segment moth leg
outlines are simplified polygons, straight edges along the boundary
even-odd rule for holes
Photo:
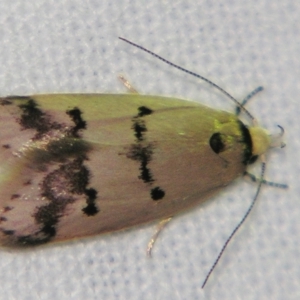
[[[118,78],[123,84],[127,89],[129,93],[138,94],[139,94],[138,92],[130,83],[123,75],[119,75]]]
[[[263,90],[263,87],[261,86],[259,86],[246,96],[241,103],[241,106],[243,107],[247,104],[249,100],[255,96],[255,95]],[[237,105],[235,114],[238,115],[241,113],[241,107]]]
[[[263,179],[262,182],[262,183],[267,185],[269,186],[285,189],[289,188],[288,187],[288,185],[286,184],[271,182]],[[244,176],[246,176],[253,182],[257,182],[261,181],[261,179],[252,174],[247,172],[246,170],[244,173]]]
[[[153,247],[160,233],[165,227],[167,224],[172,218],[173,217],[169,217],[169,218],[161,220],[158,224],[158,225],[155,232],[151,238],[148,244],[147,249],[147,256],[149,256],[150,258],[152,251]]]

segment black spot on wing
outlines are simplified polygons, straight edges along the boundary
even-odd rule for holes
[[[156,187],[152,189],[151,190],[151,198],[156,201],[162,199],[165,195],[164,189],[163,191],[160,187]]]
[[[209,141],[211,149],[217,154],[224,151],[225,147],[225,143],[221,133],[217,132],[212,135]]]
[[[97,191],[94,189],[92,188],[85,190],[85,194],[87,195],[87,201],[86,199],[87,206],[81,210],[88,216],[92,216],[96,215],[99,211],[99,210],[97,206],[95,201],[97,197]]]
[[[134,144],[133,143],[127,153],[127,157],[140,163],[139,170],[141,174],[137,177],[145,183],[152,186],[155,181],[149,165],[152,159],[153,152],[155,148],[152,143],[148,142],[146,135],[147,131],[146,120],[143,118],[153,113],[153,111],[149,108],[144,106],[138,108],[138,114],[132,118],[132,127],[136,141]],[[160,200],[165,196],[165,192],[161,188],[158,187],[150,189],[149,193],[152,200]]]
[[[153,112],[152,110],[145,106],[142,106],[138,108],[138,117],[144,117],[144,116],[152,114]]]

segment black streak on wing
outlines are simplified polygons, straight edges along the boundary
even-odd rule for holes
[[[154,180],[153,175],[149,167],[149,164],[152,158],[154,148],[152,144],[147,141],[146,134],[147,130],[146,121],[144,117],[153,113],[153,111],[147,107],[143,106],[138,108],[138,114],[132,118],[132,128],[134,132],[134,136],[136,137],[136,143],[131,146],[129,152],[127,153],[127,157],[133,160],[140,162],[140,174],[138,178],[151,186],[150,195],[151,199],[156,201],[161,199],[165,196],[165,192],[159,187],[152,188]]]
[[[90,178],[90,171],[83,163],[88,159],[87,155],[90,148],[81,138],[80,131],[86,129],[87,124],[82,118],[80,109],[74,107],[73,109],[66,111],[66,115],[72,120],[75,126],[67,126],[54,121],[50,115],[40,109],[35,100],[29,97],[9,97],[1,101],[2,105],[12,105],[14,99],[23,100],[25,101],[19,105],[20,115],[17,120],[20,125],[22,130],[31,129],[35,130],[32,141],[38,140],[50,135],[55,131],[59,131],[63,136],[57,143],[57,140],[48,142],[48,148],[46,152],[52,153],[46,158],[34,161],[37,165],[41,161],[46,167],[51,166],[51,171],[48,171],[40,184],[40,197],[44,199],[46,204],[37,207],[32,215],[38,227],[38,229],[30,234],[21,236],[17,234],[16,230],[0,228],[3,234],[13,236],[19,245],[27,246],[43,244],[49,241],[55,237],[57,233],[57,227],[60,218],[66,214],[68,204],[74,203],[79,199],[86,198],[86,206],[81,211],[87,216],[92,216],[98,213],[99,209],[96,204],[97,192],[94,188],[88,187]],[[7,212],[13,208],[8,207],[2,211]],[[16,198],[17,194],[13,194],[12,199]],[[54,158],[60,155],[63,159]]]
[[[51,121],[50,117],[39,109],[37,104],[34,99],[28,98],[26,103],[19,105],[19,107],[21,110],[21,116],[19,120],[19,123],[23,130],[30,129],[35,129],[37,132],[33,140],[38,140],[44,135],[51,130],[56,129],[61,129],[61,125],[55,122]]]
[[[78,131],[82,129],[86,129],[86,121],[84,121],[81,117],[81,112],[78,108],[74,108],[74,109],[67,111],[67,113],[71,118],[75,124],[75,126],[70,130],[72,131],[71,133],[73,137],[80,137]]]
[[[150,144],[142,145],[139,143],[132,145],[128,154],[128,157],[136,161],[140,161],[140,169],[139,167],[140,172],[139,179],[143,180],[143,182],[148,183],[153,182],[154,180],[151,173],[150,168],[149,170],[148,165],[151,160],[153,152],[153,146]]]
[[[245,147],[244,150],[243,159],[243,163],[246,165],[253,163],[256,161],[257,157],[252,155],[252,141],[250,133],[248,128],[240,121],[238,121],[240,127],[242,139],[241,138],[241,143],[243,143]]]

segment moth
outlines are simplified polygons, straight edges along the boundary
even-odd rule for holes
[[[119,230],[157,220],[166,220],[181,212],[197,206],[219,192],[226,186],[246,172],[248,166],[269,149],[272,144],[272,138],[266,130],[256,126],[249,126],[243,123],[236,114],[214,109],[197,103],[180,99],[130,93],[132,94],[55,94],[24,96],[10,96],[0,98],[0,116],[2,125],[0,129],[0,245],[6,247],[27,247],[91,236]],[[235,101],[243,111],[245,106]]]

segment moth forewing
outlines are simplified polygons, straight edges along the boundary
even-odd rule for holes
[[[1,113],[13,131],[11,133],[8,128],[0,132],[0,138],[4,143],[0,153],[5,166],[1,186],[1,244],[12,246],[33,245],[87,236],[113,231],[156,220],[167,218],[206,200],[245,171],[247,159],[251,151],[251,141],[248,130],[233,114],[209,108],[200,104],[184,100],[154,96],[99,94],[57,94],[25,97],[10,97],[1,99]],[[12,136],[20,137],[14,140]]]

